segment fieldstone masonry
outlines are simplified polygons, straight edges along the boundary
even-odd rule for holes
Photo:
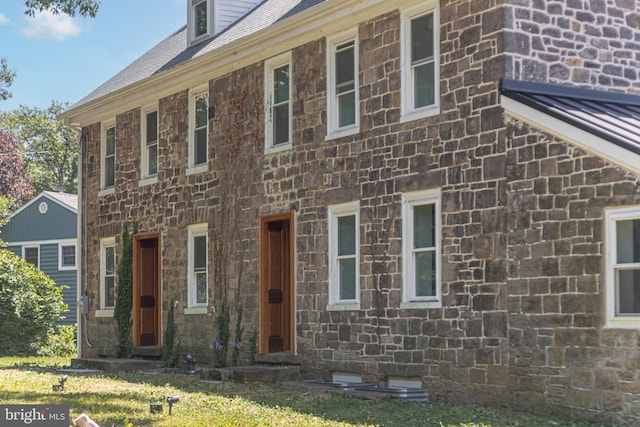
[[[88,333],[95,347],[85,349],[88,356],[109,354],[117,339],[112,319],[93,317],[99,300],[99,238],[116,236],[118,254],[123,223],[138,221],[141,232],[161,232],[163,311],[179,300],[175,315],[181,351],[194,353],[198,360],[209,360],[216,336],[214,315],[224,300],[233,307],[243,304],[246,332],[258,325],[258,217],[272,212],[295,211],[296,255],[296,347],[307,376],[328,378],[332,372],[353,372],[370,382],[386,382],[390,376],[421,380],[434,399],[511,406],[538,412],[628,423],[640,416],[638,331],[604,329],[604,207],[640,204],[639,178],[556,138],[505,117],[499,101],[498,82],[501,77],[569,84],[639,93],[640,12],[636,0],[536,0],[440,1],[440,115],[407,122],[400,120],[400,10],[358,23],[361,129],[356,135],[326,140],[326,42],[322,38],[292,49],[293,149],[274,154],[264,154],[263,63],[255,64],[209,81],[210,106],[216,111],[209,123],[209,171],[187,176],[188,94],[186,90],[159,100],[160,130],[157,183],[140,186],[140,109],[117,115],[116,193],[99,196],[100,122],[84,129],[88,139],[83,165],[88,213],[84,237],[91,310]],[[442,196],[442,309],[402,309],[402,194],[410,191],[439,188]],[[328,311],[327,205],[356,201],[360,202],[360,311]],[[186,288],[187,226],[205,221],[210,226],[209,314],[185,315]]]

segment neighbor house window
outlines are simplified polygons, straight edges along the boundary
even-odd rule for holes
[[[206,171],[208,158],[208,117],[209,113],[208,100],[208,87],[206,85],[191,91],[189,102],[189,121],[190,125],[189,140],[189,165],[192,173]]]
[[[266,92],[265,97],[267,104],[267,111],[265,115],[266,125],[265,146],[267,151],[274,151],[285,148],[291,147],[291,57],[289,53],[271,59],[266,62],[265,74],[266,80],[265,84]]]
[[[359,114],[358,95],[358,53],[356,36],[354,31],[348,35],[344,35],[339,38],[328,39],[327,56],[328,95],[327,114],[327,122],[328,136],[339,136],[357,131],[358,118]]]
[[[142,141],[141,154],[142,178],[144,179],[157,176],[158,170],[158,110],[156,105],[142,109]]]
[[[188,299],[189,297],[188,307],[202,307],[206,308],[208,304],[208,227],[206,223],[193,225],[188,228],[188,243],[189,247],[188,254]]]
[[[329,310],[356,310],[360,308],[359,301],[359,203],[349,203],[328,207],[329,237]]]
[[[59,270],[72,270],[76,268],[76,247],[75,243],[71,244],[65,244],[61,243],[58,248],[59,250]]]
[[[607,269],[606,273],[607,303],[607,325],[611,327],[629,327],[636,328],[640,327],[640,207],[633,207],[606,211]]]
[[[100,307],[103,311],[115,308],[116,288],[116,263],[115,238],[106,238],[100,240]]]
[[[32,264],[37,268],[39,268],[39,246],[23,246],[22,251],[22,256],[25,261]]]
[[[402,17],[402,106],[402,116],[411,118],[431,115],[439,112],[439,21],[436,1],[428,1],[419,8],[404,11]]]
[[[189,12],[187,22],[189,44],[193,44],[198,42],[210,35],[212,33],[213,17],[213,11],[209,0],[188,0],[189,4]]]
[[[116,154],[116,128],[115,123],[112,123],[103,125],[101,143],[101,189],[113,189],[115,182]]]
[[[406,308],[441,307],[440,260],[440,191],[424,191],[404,194],[402,204],[403,228],[403,297],[402,306]]]

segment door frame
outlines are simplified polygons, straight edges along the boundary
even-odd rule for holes
[[[162,263],[161,238],[161,233],[155,232],[153,233],[142,233],[133,235],[133,290],[132,313],[132,330],[133,336],[132,342],[134,347],[140,346],[140,341],[139,310],[136,309],[140,304],[140,280],[139,276],[140,270],[139,261],[139,255],[140,243],[142,240],[157,239],[157,276],[158,280],[157,287],[156,316],[156,323],[158,326],[158,346],[162,346],[162,284],[161,267]]]
[[[289,296],[289,351],[291,354],[295,354],[295,277],[294,273],[295,269],[295,226],[294,219],[296,214],[292,211],[278,213],[265,215],[259,217],[259,255],[259,353],[264,354],[269,353],[268,344],[269,335],[268,328],[268,290],[266,281],[267,274],[265,257],[263,255],[267,247],[268,241],[265,237],[268,232],[268,225],[273,222],[289,221],[289,282],[288,286]]]

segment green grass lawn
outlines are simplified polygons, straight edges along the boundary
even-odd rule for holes
[[[64,392],[53,392],[52,387],[61,375],[55,370],[68,364],[69,359],[51,358],[6,358],[0,358],[0,403],[5,404],[69,404],[72,419],[84,412],[96,421],[101,427],[120,426],[322,426],[452,426],[456,427],[505,426],[531,427],[548,426],[589,426],[585,424],[529,416],[502,410],[483,409],[471,407],[459,407],[403,401],[359,400],[340,392],[303,392],[269,384],[201,383],[198,378],[181,374],[160,374],[136,373],[115,375],[77,376],[69,375]],[[180,398],[169,417],[165,398],[177,394]],[[163,403],[163,413],[151,414],[148,406],[153,403]]]

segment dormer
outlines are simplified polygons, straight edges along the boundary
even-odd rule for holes
[[[187,26],[187,45],[190,46],[214,36],[222,31],[241,17],[249,10],[262,0],[187,0],[188,9]]]

